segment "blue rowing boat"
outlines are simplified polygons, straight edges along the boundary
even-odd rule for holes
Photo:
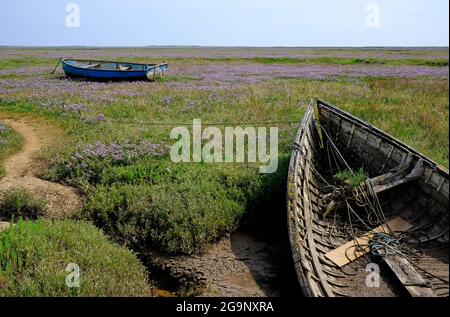
[[[160,64],[146,64],[111,61],[82,60],[80,59],[69,59],[63,58],[61,61],[64,72],[69,77],[84,78],[96,80],[140,80],[144,79],[153,80],[163,77],[163,73],[167,70],[168,64],[164,62]]]

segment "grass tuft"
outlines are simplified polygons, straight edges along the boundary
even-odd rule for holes
[[[7,229],[0,232],[0,296],[14,297],[57,296],[150,296],[150,291],[146,271],[133,253],[109,241],[104,234],[89,223],[65,220],[52,222],[40,220],[35,222],[27,221],[21,221]],[[72,263],[79,267],[79,287],[69,288],[66,283],[66,279],[75,282],[66,268]]]
[[[334,178],[341,181],[352,189],[356,188],[358,186],[367,179],[367,176],[363,169],[364,168],[360,168],[355,172],[353,172],[349,170],[340,171],[334,175]]]

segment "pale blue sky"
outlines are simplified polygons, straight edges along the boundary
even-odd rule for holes
[[[28,45],[39,46],[56,45],[119,46],[174,45],[238,46],[449,46],[449,0],[179,0],[1,0],[0,17],[0,45]],[[80,28],[67,28],[65,22],[67,14],[65,10],[66,4],[71,2],[78,3],[80,8]],[[380,28],[370,28],[366,27],[366,6],[370,3],[378,3],[380,10]]]

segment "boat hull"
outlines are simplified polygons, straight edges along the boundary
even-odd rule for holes
[[[287,196],[288,226],[290,242],[298,280],[304,295],[314,297],[355,296],[397,296],[407,294],[408,287],[404,287],[390,271],[385,269],[384,262],[380,261],[381,275],[379,287],[369,287],[365,282],[370,271],[366,269],[375,259],[368,254],[339,268],[327,255],[350,240],[345,234],[349,224],[345,212],[326,215],[324,198],[328,192],[330,177],[334,172],[328,168],[332,165],[327,151],[333,143],[353,169],[363,166],[371,179],[394,170],[406,162],[412,166],[421,166],[421,174],[413,180],[377,196],[385,216],[389,218],[408,213],[411,226],[407,233],[420,236],[423,256],[414,263],[417,267],[426,268],[429,272],[420,272],[433,287],[427,290],[433,296],[448,296],[448,259],[449,177],[448,172],[423,155],[383,132],[356,118],[318,100],[316,107],[310,106],[303,119],[295,140],[288,173]],[[437,278],[429,273],[441,277]]]
[[[115,62],[72,60],[65,59],[61,61],[63,70],[66,76],[74,78],[81,78],[106,81],[123,80],[147,80],[145,79],[153,80],[159,77],[167,70],[168,66],[166,63],[162,64],[141,64],[131,63]],[[98,69],[83,67],[83,63],[89,66],[98,63],[102,68]],[[116,69],[121,67],[125,70]]]

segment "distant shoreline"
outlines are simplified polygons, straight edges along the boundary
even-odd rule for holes
[[[449,46],[194,46],[196,45],[188,46],[181,45],[179,46],[175,45],[147,46],[56,46],[28,46],[6,45],[0,45],[0,49],[77,49],[81,50],[98,49],[296,49],[300,50],[305,49],[327,50],[327,49],[350,50],[418,50],[449,50]]]

